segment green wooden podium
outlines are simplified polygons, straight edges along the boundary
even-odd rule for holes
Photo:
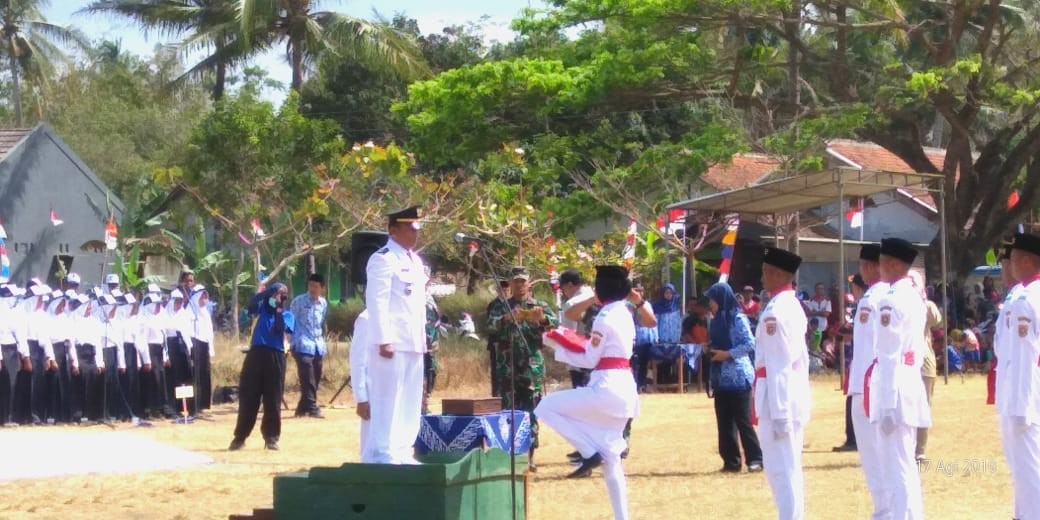
[[[486,451],[476,449],[466,453],[431,453],[422,457],[420,465],[343,464],[339,467],[316,467],[307,472],[275,476],[274,481],[274,511],[276,520],[340,519],[511,520],[510,456],[499,448]],[[516,460],[516,510],[518,519],[526,519],[525,495],[525,472],[528,463],[526,455],[517,455]]]

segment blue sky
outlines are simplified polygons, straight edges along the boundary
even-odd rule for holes
[[[511,32],[508,28],[509,22],[527,7],[542,7],[542,0],[382,0],[378,4],[378,11],[387,18],[400,11],[417,20],[423,33],[439,32],[445,26],[479,20],[483,16],[489,17],[485,27],[485,38],[489,40],[511,40]],[[155,45],[169,42],[153,33],[146,37],[140,29],[123,19],[114,17],[94,15],[78,15],[74,13],[92,2],[88,0],[52,0],[50,6],[43,11],[49,22],[65,25],[75,25],[94,40],[102,39],[121,40],[124,49],[137,54],[150,55]],[[326,0],[317,2],[319,9],[344,12],[355,16],[370,17],[377,3],[370,0]],[[267,68],[272,78],[285,84],[289,83],[291,74],[280,52],[274,52],[256,59],[256,64]],[[270,98],[281,97],[276,93],[269,93]]]

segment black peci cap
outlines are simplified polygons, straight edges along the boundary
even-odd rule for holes
[[[764,250],[763,259],[763,263],[770,265],[792,274],[796,273],[802,262],[802,258],[794,253],[774,247],[766,246]]]
[[[878,262],[880,258],[881,250],[880,244],[865,244],[860,247],[859,259],[867,261]]]
[[[914,247],[909,241],[899,238],[886,238],[881,241],[880,252],[881,255],[888,256],[899,260],[907,264],[912,264],[918,255],[918,251]]]
[[[1012,245],[1012,249],[1040,256],[1040,237],[1031,234],[1021,233],[1017,233],[1014,237]]]

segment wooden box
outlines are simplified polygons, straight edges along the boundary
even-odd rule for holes
[[[442,399],[442,415],[484,415],[497,413],[502,410],[502,403],[501,398],[491,397],[486,398]]]

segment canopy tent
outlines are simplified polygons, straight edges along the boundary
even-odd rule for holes
[[[937,208],[940,224],[939,234],[940,240],[941,276],[945,287],[948,277],[944,175],[896,172],[849,168],[836,168],[817,172],[768,181],[746,187],[703,196],[669,205],[669,209],[776,216],[820,207],[834,203],[838,203],[839,280],[847,280],[845,250],[845,221],[843,217],[844,203],[847,198],[867,197],[894,190],[905,190],[909,188],[927,193],[937,198]],[[942,312],[945,324],[948,316],[948,291],[942,290]],[[949,368],[948,355],[944,355],[944,380],[948,384]],[[839,348],[842,379],[845,375],[844,348]],[[846,283],[839,283],[840,301],[845,302]],[[844,311],[840,319],[844,322]]]

